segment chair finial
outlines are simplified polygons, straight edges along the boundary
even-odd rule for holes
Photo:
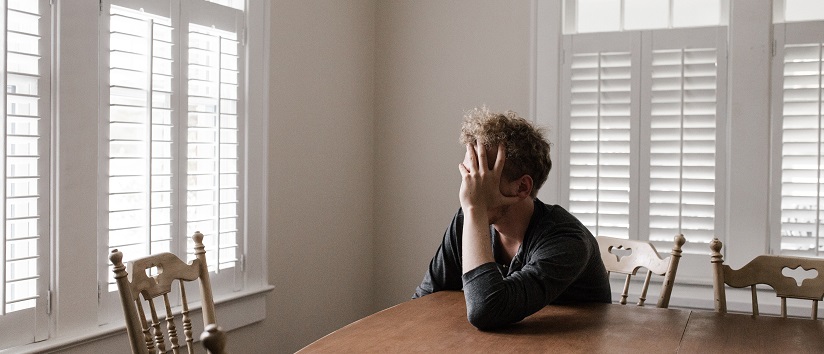
[[[200,254],[205,254],[205,247],[203,243],[204,235],[199,231],[195,231],[195,232],[192,236],[192,238],[194,242],[194,248],[195,252],[194,253],[196,256]]]
[[[723,244],[718,238],[714,238],[710,243],[711,255],[711,263],[723,264],[724,260],[723,261],[723,256],[720,251],[721,251]]]
[[[683,245],[685,244],[686,240],[684,236],[685,235],[678,233],[680,234],[676,234],[674,238],[674,241],[676,248],[680,250]]]
[[[112,263],[115,267],[122,265],[122,260],[123,256],[122,252],[118,251],[118,249],[113,249],[110,254],[109,258]]]
[[[192,237],[195,243],[198,244],[202,244],[203,238],[204,240],[204,235],[199,231],[195,231],[195,232]]]
[[[723,244],[716,236],[710,243],[710,249],[712,250],[712,254],[714,257],[717,253],[717,255],[720,256],[720,251],[723,245]]]

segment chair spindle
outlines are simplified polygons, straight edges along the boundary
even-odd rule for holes
[[[174,322],[174,318],[169,300],[168,294],[164,294],[163,297],[165,306],[166,314],[166,320],[167,330],[169,334],[169,340],[173,354],[179,354],[179,349],[178,336]]]
[[[159,353],[164,353],[166,352],[164,336],[160,325],[160,321],[155,307],[153,299],[149,299],[145,301],[147,301],[150,307],[150,311],[152,318],[151,326],[154,332],[154,340]]]
[[[621,296],[620,304],[624,305],[627,303],[628,291],[631,280],[631,274],[627,274]]]
[[[642,291],[639,297],[639,301],[636,306],[644,306],[644,304],[649,286],[652,274],[652,271],[648,270],[646,274],[645,280],[642,289]]]
[[[179,281],[179,285],[182,302],[182,311],[181,311],[184,335],[187,345],[188,353],[193,354],[193,333],[191,321],[189,313],[188,303],[184,284]]]
[[[152,353],[155,351],[155,342],[152,334],[150,330],[150,326],[148,326],[148,322],[145,316],[145,312],[143,308],[142,303],[138,297],[134,301],[136,305],[138,314],[140,321],[146,347],[147,347],[149,352]]]

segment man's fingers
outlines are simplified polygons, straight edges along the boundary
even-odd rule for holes
[[[501,142],[498,146],[497,156],[494,168],[497,171],[502,171],[504,166],[505,160],[505,156],[506,152],[505,145]]]
[[[478,160],[479,162],[478,166],[484,166],[480,168],[479,167],[478,171],[485,172],[485,171],[489,171],[488,162],[486,154],[486,149],[484,145],[478,143],[475,147],[478,154]]]
[[[478,168],[477,157],[474,149],[474,145],[472,144],[466,144],[467,151],[465,160],[467,160],[468,164],[468,165],[464,164],[464,168],[466,168],[468,173],[469,172],[473,170],[477,170]]]

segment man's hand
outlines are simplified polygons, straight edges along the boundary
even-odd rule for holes
[[[462,181],[459,196],[461,205],[464,210],[477,209],[488,212],[495,208],[515,203],[520,199],[516,196],[505,196],[500,189],[502,175],[506,157],[504,144],[499,144],[497,148],[497,155],[493,168],[489,168],[486,148],[481,144],[466,144],[467,150],[464,161],[459,166],[459,170],[462,176]]]

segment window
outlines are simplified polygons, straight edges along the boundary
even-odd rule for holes
[[[630,30],[680,28],[726,25],[726,11],[727,1],[723,0],[564,0],[564,32],[568,34],[578,33],[611,32]]]
[[[725,42],[726,30],[722,27],[571,35],[564,36],[564,52],[562,74],[562,108],[560,156],[570,156],[559,164],[562,182],[561,199],[568,201],[570,210],[596,235],[653,241],[660,249],[670,249],[675,233],[683,233],[689,241],[684,249],[686,253],[706,254],[715,231],[722,228],[722,218],[716,218],[717,205],[723,205],[723,149],[718,147],[718,137],[722,136],[725,118]]]
[[[680,5],[708,4],[700,1],[670,1],[669,16],[651,2],[649,15],[670,17],[667,28],[646,30],[662,19],[647,19],[641,24],[626,24],[640,17],[626,14],[642,1],[613,0],[620,4],[611,16],[622,18],[623,26],[586,33],[573,25],[582,13],[574,8],[585,1],[568,0],[560,11],[553,13],[547,4],[539,3],[538,31],[537,90],[539,116],[559,117],[555,124],[559,177],[557,201],[588,213],[588,227],[632,238],[651,239],[661,253],[672,246],[655,240],[681,229],[688,241],[678,274],[677,306],[712,308],[711,270],[706,256],[694,255],[709,251],[704,242],[714,235],[724,242],[725,261],[739,267],[758,255],[769,253],[820,255],[819,224],[820,154],[821,53],[824,28],[812,22],[797,22],[821,12],[813,8],[799,9],[799,4],[820,7],[820,1],[792,0],[761,2],[730,8],[728,1],[717,1],[719,22],[704,28],[682,28],[675,19]],[[580,191],[584,178],[603,178],[614,190],[603,190],[604,183]],[[551,51],[552,31],[565,33],[560,56]],[[591,150],[577,154],[582,162],[564,161],[572,143]],[[584,75],[575,63],[597,56],[603,59]],[[553,68],[559,68],[559,83],[556,96],[551,82],[541,85],[542,77],[551,78]],[[618,206],[629,211],[626,219],[601,212]],[[629,155],[616,164],[606,166],[599,161],[624,154],[628,145]],[[601,125],[573,134],[586,119]],[[750,293],[735,291],[743,310]],[[565,25],[556,29],[540,23],[555,23],[563,17]],[[606,124],[628,116],[630,125]],[[579,87],[584,82],[595,95]],[[816,16],[817,23],[824,23],[824,16]],[[548,103],[557,96],[557,106]],[[621,147],[609,154],[612,145]],[[619,73],[631,79],[619,79]]]
[[[49,1],[9,0],[0,2],[0,9],[5,16],[5,26],[0,44],[5,54],[0,61],[3,68],[3,93],[2,138],[0,173],[3,181],[0,187],[3,202],[0,206],[0,217],[4,234],[0,248],[0,342],[13,344],[29,343],[48,334],[45,330],[49,279],[50,191],[50,70]]]
[[[777,0],[775,3],[774,22],[778,23],[787,22],[796,22],[818,20],[824,19],[824,3],[814,0]]]
[[[234,8],[243,11],[245,6],[245,1],[243,0],[204,0],[211,2]]]
[[[193,228],[210,235],[207,247],[217,308],[231,308],[221,318],[227,331],[265,318],[263,294],[268,290],[265,273],[266,205],[265,199],[267,94],[266,4],[242,1],[216,3],[203,0],[79,0],[51,2],[47,0],[2,0],[4,33],[0,45],[6,54],[0,57],[5,85],[0,171],[2,175],[0,217],[4,231],[0,247],[0,351],[51,352],[76,344],[80,334],[86,339],[107,336],[124,327],[117,293],[108,292],[110,245],[133,253],[171,251],[185,256]],[[247,67],[262,75],[249,77]],[[263,191],[250,196],[246,190]]]
[[[239,251],[242,240],[242,135],[244,120],[242,88],[243,61],[241,37],[245,20],[242,11],[199,0],[180,1],[180,12],[165,1],[158,2],[112,1],[108,11],[108,28],[103,35],[108,37],[108,67],[102,68],[101,78],[108,81],[101,94],[106,106],[107,123],[101,131],[109,133],[102,145],[107,147],[101,170],[108,171],[105,182],[100,184],[102,199],[108,207],[102,209],[100,220],[107,247],[103,255],[119,248],[126,260],[158,252],[187,253],[190,260],[194,258],[191,236],[195,231],[203,232],[214,292],[219,295],[239,289]],[[111,264],[106,257],[101,260],[101,274],[106,277],[109,293],[101,305],[120,316]]]

